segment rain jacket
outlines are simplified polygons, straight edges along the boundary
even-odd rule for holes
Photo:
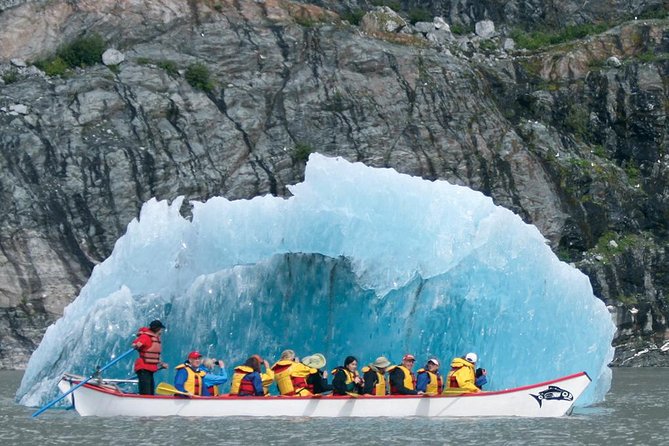
[[[218,386],[224,384],[228,381],[228,376],[226,370],[222,368],[220,374],[215,374],[210,370],[203,366],[200,366],[200,370],[206,373],[205,374],[203,380],[203,384],[204,386],[202,394],[204,396],[217,396],[221,394]]]
[[[475,384],[475,373],[474,364],[462,358],[458,357],[452,360],[451,365],[451,370],[448,374],[446,382],[446,388],[445,393],[450,392],[455,392],[470,393],[479,392],[480,390]]]

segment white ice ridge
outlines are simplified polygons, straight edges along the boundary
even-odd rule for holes
[[[431,181],[312,153],[302,183],[289,187],[293,196],[287,199],[268,196],[232,201],[219,197],[193,204],[192,222],[181,216],[182,196],[172,202],[149,200],[116,244],[111,256],[95,268],[89,281],[59,321],[50,327],[31,360],[17,395],[23,404],[38,405],[54,394],[57,376],[64,371],[80,372],[97,364],[104,364],[111,354],[126,351],[135,329],[155,317],[184,332],[198,331],[213,345],[251,325],[242,343],[223,352],[263,352],[276,357],[275,347],[300,344],[341,356],[350,348],[365,361],[384,353],[398,360],[404,350],[413,349],[415,354],[435,354],[442,358],[442,373],[447,374],[450,357],[477,350],[482,364],[491,371],[490,390],[534,383],[586,370],[594,382],[579,404],[600,402],[609,388],[611,376],[607,366],[613,355],[611,344],[615,328],[603,303],[595,297],[586,275],[557,259],[538,230],[479,192],[443,181]],[[356,304],[356,312],[345,313],[345,302],[326,303],[315,280],[310,296],[314,308],[293,305],[290,317],[280,305],[300,286],[300,279],[282,277],[282,267],[273,259],[294,252],[349,259],[355,279],[347,298]],[[168,331],[165,341],[173,364],[197,343],[194,338]],[[322,310],[329,332],[324,338],[305,345],[304,339],[313,339],[314,326],[305,325],[299,313]],[[268,327],[283,317],[291,328],[278,343]],[[130,363],[123,369],[132,374]]]

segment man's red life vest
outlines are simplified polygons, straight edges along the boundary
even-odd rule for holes
[[[144,344],[139,351],[139,358],[136,360],[134,370],[146,370],[154,372],[157,371],[162,348],[160,337],[156,335],[153,331],[146,327],[141,327],[138,332],[138,337],[135,341],[136,343],[140,336],[148,336],[152,342],[147,348]]]

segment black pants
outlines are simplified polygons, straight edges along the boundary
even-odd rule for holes
[[[146,370],[139,370],[136,372],[138,379],[138,390],[139,394],[144,395],[154,395],[155,384],[154,381],[154,372]]]

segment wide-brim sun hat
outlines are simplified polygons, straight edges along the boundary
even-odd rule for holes
[[[317,353],[305,357],[302,359],[302,363],[307,366],[312,368],[319,369],[325,367],[326,363],[326,358],[321,353]]]
[[[377,368],[381,368],[385,369],[391,365],[391,363],[386,357],[382,356],[381,356],[377,358],[376,359],[371,365]]]

